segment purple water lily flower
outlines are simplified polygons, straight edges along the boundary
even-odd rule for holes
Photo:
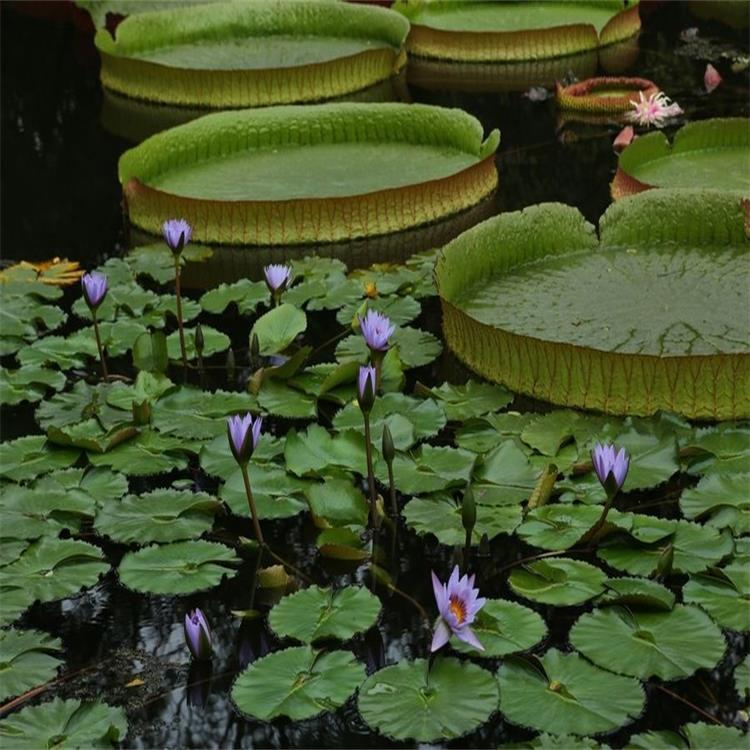
[[[386,351],[389,347],[389,340],[395,330],[395,326],[391,323],[389,318],[379,312],[369,309],[364,318],[359,317],[362,334],[369,348],[374,351]]]
[[[81,281],[84,299],[90,308],[94,309],[98,307],[104,299],[108,290],[108,280],[106,275],[102,273],[94,271],[83,276]]]
[[[377,378],[376,369],[372,366],[369,365],[365,366],[360,366],[358,377],[358,400],[361,410],[365,413],[369,413],[374,403],[376,390]]]
[[[628,473],[630,458],[625,448],[621,448],[617,451],[615,445],[596,443],[591,453],[593,466],[598,478],[610,498],[622,487]]]
[[[279,264],[272,264],[264,267],[265,280],[268,287],[272,294],[278,293],[284,291],[290,280],[292,271],[290,266]]]
[[[207,621],[201,609],[197,608],[185,614],[184,628],[185,640],[191,653],[195,659],[201,661],[206,660],[210,657],[212,649],[211,632]]]
[[[484,648],[470,627],[480,609],[484,606],[486,599],[478,596],[479,590],[474,588],[475,575],[459,577],[459,567],[455,566],[447,584],[442,584],[433,571],[432,580],[435,597],[439,612],[439,619],[435,628],[431,648],[432,653],[445,645],[453,634],[463,641],[480,650]]]
[[[164,239],[167,245],[173,253],[180,253],[187,244],[191,241],[192,235],[192,227],[185,219],[171,219],[164,222],[162,229]]]
[[[235,458],[239,464],[247,464],[259,442],[263,420],[261,416],[255,418],[248,413],[243,416],[237,415],[227,418],[227,428],[230,447]]]

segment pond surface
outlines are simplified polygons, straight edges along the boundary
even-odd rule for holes
[[[246,561],[237,575],[209,592],[184,598],[140,595],[121,586],[113,569],[97,586],[72,599],[32,607],[19,623],[63,638],[66,674],[72,675],[56,689],[62,697],[97,697],[127,709],[129,725],[127,747],[321,747],[352,748],[416,746],[387,740],[364,724],[353,699],[337,710],[309,720],[260,722],[244,719],[231,704],[227,693],[240,668],[280,646],[262,620],[240,620],[231,611],[269,607],[281,593],[256,588],[254,565]],[[2,243],[4,259],[44,260],[56,255],[78,260],[87,268],[125,252],[129,233],[123,221],[116,160],[131,144],[106,132],[100,125],[101,93],[98,78],[98,59],[89,33],[68,21],[38,18],[2,3],[2,93]],[[577,206],[588,220],[595,223],[609,204],[609,185],[617,162],[611,144],[618,126],[561,123],[553,100],[535,102],[520,94],[466,93],[410,89],[412,100],[462,108],[479,118],[486,132],[499,127],[503,135],[497,158],[501,186],[490,207],[495,214],[548,200]],[[750,115],[747,72],[730,77],[709,98],[701,85],[707,57],[679,54],[681,30],[695,25],[712,44],[702,49],[716,61],[722,49],[748,50],[744,33],[692,18],[684,4],[666,3],[645,19],[638,60],[630,72],[656,81],[685,109],[687,119]],[[431,634],[413,600],[435,613],[429,571],[451,568],[454,549],[403,528],[393,546],[386,531],[379,540],[386,550],[384,566],[402,595],[374,584],[384,603],[380,623],[346,645],[370,672],[403,659],[426,656]],[[605,737],[611,747],[624,747],[632,733],[679,726],[706,717],[689,706],[697,705],[727,724],[734,724],[741,704],[731,678],[732,668],[748,654],[748,638],[729,631],[728,651],[716,669],[670,684],[668,693],[650,681],[645,713],[636,722]],[[321,585],[373,584],[366,567],[321,559],[315,543],[317,533],[307,513],[292,519],[264,523],[268,543]],[[506,571],[531,549],[515,536],[500,535],[488,548],[475,548],[473,563],[483,596],[511,598]],[[190,664],[181,625],[187,608],[201,606],[213,626],[215,648],[211,676]],[[493,747],[529,739],[534,733],[510,724],[497,713],[479,729],[445,747]],[[692,482],[680,476],[660,487],[631,494],[628,510],[661,507],[665,517],[680,517],[675,505],[665,504]],[[550,628],[543,645],[568,650],[568,632],[584,608],[536,605]],[[195,466],[157,479],[132,478],[130,492],[141,493],[179,479],[192,489],[216,492],[219,482]],[[467,372],[447,355],[434,364],[411,371],[406,393],[418,380],[428,385],[465,380]],[[2,410],[4,440],[39,431],[33,420],[34,409],[27,404]],[[247,320],[228,313],[208,319],[247,349]],[[311,344],[323,344],[338,327],[331,312],[324,312],[312,327]],[[423,302],[419,326],[440,335],[439,308],[434,299]],[[233,519],[224,533],[252,537],[249,519]],[[128,547],[105,541],[104,550],[115,568]],[[546,407],[518,397],[511,406],[518,411],[547,411]],[[310,171],[294,187],[301,195],[318,175]],[[209,385],[227,387],[223,373],[209,376]],[[270,423],[268,434],[288,429],[289,422]],[[66,303],[78,297],[78,287],[66,291]],[[320,170],[342,168],[323,159]],[[91,540],[95,534],[85,527],[80,538]],[[394,170],[401,155],[393,151]]]

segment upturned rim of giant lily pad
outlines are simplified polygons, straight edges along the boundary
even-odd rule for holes
[[[556,82],[556,100],[559,108],[565,111],[572,111],[590,114],[624,114],[631,110],[633,101],[637,101],[639,92],[648,97],[659,92],[660,88],[651,80],[639,77],[619,76],[599,76],[580,81],[564,87],[560,82]],[[613,95],[606,95],[606,91],[613,91]]]

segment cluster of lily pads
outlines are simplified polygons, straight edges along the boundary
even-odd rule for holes
[[[235,707],[254,720],[303,719],[336,709],[355,696],[360,715],[371,728],[394,739],[433,742],[470,733],[499,711],[508,722],[541,733],[526,746],[600,746],[579,737],[606,735],[638,719],[663,685],[715,668],[726,657],[728,633],[750,631],[746,601],[750,593],[750,426],[735,422],[700,426],[666,412],[650,418],[599,416],[566,409],[542,410],[496,385],[473,379],[434,386],[423,384],[442,349],[440,338],[418,326],[424,306],[434,305],[433,253],[349,273],[341,262],[317,257],[267,269],[266,282],[240,281],[187,297],[179,288],[182,264],[205,254],[190,245],[190,226],[168,223],[163,244],[139,248],[122,258],[112,258],[83,278],[83,294],[67,312],[58,305],[64,290],[43,273],[19,266],[4,272],[1,347],[0,396],[5,407],[34,403],[35,432],[0,444],[0,625],[1,699],[15,699],[58,675],[62,642],[46,633],[17,627],[31,605],[73,598],[115,567],[119,584],[144,595],[188,596],[207,603],[212,589],[251,560],[259,585],[277,587],[277,602],[267,611],[253,600],[238,616],[266,618],[282,645],[240,671],[230,691]],[[0,737],[16,746],[47,746],[56,737],[81,746],[125,737],[124,710],[104,703],[57,699],[12,713],[0,722]],[[366,667],[345,644],[376,625],[390,593],[412,603],[426,625],[420,651],[396,663]],[[318,586],[309,563],[292,560],[267,530],[299,514],[310,515],[319,557],[349,562],[356,585]],[[631,735],[628,746],[731,747],[741,742],[741,733],[698,705],[700,722]],[[417,536],[434,555],[434,602],[400,583],[394,545],[400,535]],[[184,607],[186,642],[195,658],[209,658],[215,637],[202,609]],[[550,646],[549,627],[565,612],[575,614],[564,648]],[[750,660],[733,665],[740,701],[750,692]]]

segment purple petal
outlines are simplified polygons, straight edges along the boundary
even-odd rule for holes
[[[162,229],[163,236],[166,244],[173,252],[180,251],[189,243],[192,237],[192,227],[185,219],[171,219],[164,222]]]
[[[457,589],[459,581],[459,569],[458,565],[455,565],[451,573],[447,586],[447,592],[449,596],[455,593]]]
[[[445,588],[434,572],[431,573],[432,579],[433,590],[438,610],[442,617],[447,608],[448,602]]]
[[[439,619],[435,629],[431,645],[430,652],[435,652],[447,643],[451,634],[450,630],[443,619]]]
[[[474,632],[470,627],[467,626],[455,631],[455,635],[461,640],[471,645],[480,650],[484,651],[484,648],[477,638]]]

